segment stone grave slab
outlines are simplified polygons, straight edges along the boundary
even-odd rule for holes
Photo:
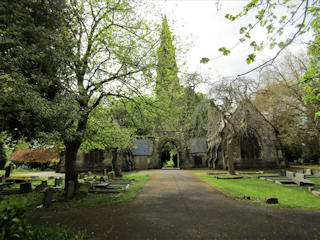
[[[293,180],[300,186],[313,186],[315,185],[312,181],[305,179],[305,175],[301,173],[296,173],[296,175],[294,179]]]

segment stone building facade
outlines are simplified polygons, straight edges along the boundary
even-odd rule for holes
[[[234,112],[229,120],[229,124],[225,124],[222,120],[215,122],[216,126],[213,131],[208,134],[207,143],[208,141],[208,166],[217,169],[227,169],[229,158],[232,158],[235,169],[244,169],[257,168],[261,169],[266,168],[278,168],[286,164],[285,163],[282,154],[280,141],[277,136],[277,132],[271,124],[256,108],[251,102],[247,100],[241,103]]]

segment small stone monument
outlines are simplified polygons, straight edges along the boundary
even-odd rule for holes
[[[110,171],[109,173],[108,171],[108,179],[112,179],[111,180],[115,178],[115,172],[114,171]]]
[[[28,193],[32,191],[32,186],[31,182],[27,182],[29,183],[24,183],[20,184],[20,193]]]
[[[75,190],[75,182],[71,180],[69,180],[68,183],[67,188],[68,186],[67,191],[67,195],[66,193],[67,200],[71,200],[74,194]]]
[[[11,166],[7,166],[6,168],[5,166],[5,178],[9,178],[11,173]]]
[[[53,189],[51,188],[47,188],[49,189],[46,189],[44,196],[43,205],[47,207],[49,207],[51,205],[53,196]]]
[[[42,180],[41,183],[41,184],[43,187],[47,187],[48,185],[47,181],[46,180]]]
[[[88,176],[91,176],[92,174],[92,172],[90,171],[88,171]]]
[[[62,185],[63,181],[62,178],[56,178],[55,181],[55,186],[59,186]]]
[[[107,169],[104,169],[103,171],[103,175],[106,176],[107,176]]]

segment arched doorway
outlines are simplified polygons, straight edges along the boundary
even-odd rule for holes
[[[160,146],[159,151],[159,155],[160,159],[159,160],[160,168],[166,167],[179,168],[180,166],[179,147],[177,143],[175,141],[171,140],[164,140]]]

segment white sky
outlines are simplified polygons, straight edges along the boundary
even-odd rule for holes
[[[235,76],[243,73],[253,68],[254,64],[248,65],[245,60],[248,54],[252,52],[247,45],[241,44],[232,51],[230,55],[215,59],[206,64],[200,64],[200,58],[207,57],[211,59],[221,55],[218,51],[218,48],[223,47],[229,48],[236,44],[240,37],[239,31],[240,27],[245,26],[249,23],[249,18],[245,18],[231,22],[224,17],[226,13],[237,14],[248,1],[244,0],[220,0],[220,10],[218,11],[216,6],[217,0],[166,0],[149,0],[156,6],[155,11],[156,15],[166,14],[170,28],[174,35],[178,36],[178,41],[181,46],[192,44],[188,51],[183,57],[186,64],[184,71],[191,73],[196,71],[203,75],[208,75],[211,80],[215,80],[220,76]],[[261,63],[262,60],[266,60],[273,56],[274,53],[267,48],[262,54],[259,54],[255,64]],[[252,39],[264,40],[266,37],[263,30],[258,30]],[[296,51],[304,48],[304,46],[297,45],[290,48]],[[180,64],[182,63],[180,58]]]

